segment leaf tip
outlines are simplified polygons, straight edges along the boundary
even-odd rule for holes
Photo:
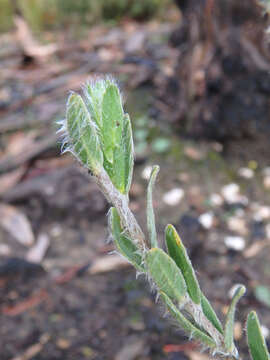
[[[180,246],[181,246],[182,241],[175,228],[172,224],[168,224],[166,227],[165,232],[171,236],[173,236],[177,245]]]

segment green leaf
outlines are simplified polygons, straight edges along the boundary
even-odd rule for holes
[[[152,143],[152,148],[154,152],[159,153],[163,153],[167,151],[170,147],[171,143],[169,139],[161,137],[160,138],[156,138]]]
[[[201,293],[201,303],[202,309],[204,314],[208,319],[215,327],[222,335],[223,333],[223,329],[222,325],[215,312],[207,298],[205,297],[203,293]]]
[[[92,122],[91,117],[80,95],[74,93],[69,96],[67,105],[66,122],[68,135],[74,154],[81,162],[84,165],[96,175],[102,167],[103,161],[103,156],[98,135],[97,132],[96,125]]]
[[[147,252],[145,259],[148,270],[151,277],[156,284],[160,291],[161,291],[168,295],[171,299],[176,300],[180,303],[184,301],[186,293],[186,285],[183,277],[180,270],[172,259],[162,250],[157,248],[154,248]]]
[[[253,360],[269,360],[269,356],[270,356],[268,352],[265,340],[262,334],[259,321],[257,315],[255,311],[253,311],[249,313],[247,321],[247,340],[249,348],[249,350]]]
[[[133,145],[132,132],[130,120],[128,114],[125,114],[123,120],[123,129],[122,134],[121,141],[119,146],[115,147],[114,151],[113,168],[113,175],[112,180],[115,185],[118,189],[118,190],[124,194],[128,193],[130,188],[132,177],[134,160],[133,149]]]
[[[111,230],[116,246],[118,250],[135,268],[141,272],[144,272],[142,254],[135,244],[133,243],[131,239],[124,235],[124,232],[121,226],[121,221],[116,209],[112,207],[109,214],[109,223]]]
[[[149,130],[145,128],[141,128],[143,129],[136,129],[134,133],[134,137],[137,143],[138,142],[142,142],[146,143],[147,141],[147,137],[149,133]],[[137,125],[137,122],[136,123]]]
[[[231,353],[233,353],[237,351],[234,344],[234,324],[235,312],[237,303],[244,294],[246,290],[244,286],[243,285],[239,285],[235,291],[233,296],[232,301],[227,314],[226,318],[224,334],[224,341],[226,349]]]
[[[260,285],[255,288],[255,297],[261,302],[266,305],[270,307],[270,289],[268,287],[261,285]]]
[[[109,162],[113,163],[114,153],[115,148],[120,146],[122,138],[123,124],[124,113],[123,111],[120,93],[118,88],[115,84],[111,83],[106,89],[103,97],[102,104],[102,127],[101,131],[103,142],[103,151],[106,158]]]
[[[114,80],[109,77],[105,79],[100,79],[85,86],[84,91],[90,113],[96,124],[98,129],[98,134],[102,145],[103,157],[104,157],[103,164],[105,170],[116,188],[123,194],[128,194],[130,188],[133,170],[134,154],[132,132],[131,124],[128,114],[124,114],[120,92]]]
[[[114,175],[115,173],[114,168],[114,164],[110,163],[106,158],[104,155],[103,162],[103,166],[108,175],[113,183],[114,183]]]
[[[87,104],[92,118],[100,129],[102,129],[102,104],[103,96],[105,92],[106,88],[110,83],[110,81],[106,79],[105,80],[101,79],[97,80],[87,84],[84,88],[84,94],[87,100]]]
[[[150,241],[151,247],[158,247],[157,238],[156,228],[155,221],[155,217],[153,207],[153,201],[152,197],[153,189],[157,175],[159,171],[159,166],[155,165],[156,166],[153,166],[147,190],[147,225]]]
[[[181,271],[185,280],[187,287],[188,292],[190,296],[194,303],[200,304],[201,300],[201,292],[198,281],[191,263],[185,248],[175,228],[171,225],[167,225],[165,232],[166,242],[168,250],[169,255],[175,262]]]
[[[184,330],[192,337],[200,341],[205,345],[212,348],[216,347],[216,343],[215,342],[212,338],[192,324],[189,320],[186,319],[183,315],[176,307],[167,295],[163,292],[162,291],[160,295],[162,300],[163,300],[172,316],[176,319]]]

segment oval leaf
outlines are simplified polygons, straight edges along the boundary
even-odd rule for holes
[[[128,194],[130,187],[132,178],[134,158],[133,144],[131,124],[130,122],[129,115],[125,113],[123,120],[123,127],[121,140],[120,145],[115,147],[114,151],[113,166],[113,172],[112,181],[120,192],[124,194]]]
[[[120,218],[115,208],[111,208],[109,215],[109,223],[111,230],[116,246],[118,250],[135,268],[141,272],[144,272],[143,264],[142,255],[140,251],[137,247],[132,241],[131,239],[124,235],[123,228],[122,230]]]
[[[265,340],[262,334],[259,321],[257,315],[255,311],[253,311],[249,313],[247,321],[247,338],[249,349],[251,355],[253,360],[269,360],[269,356],[270,356],[268,352]]]
[[[110,79],[98,79],[98,80],[87,83],[84,88],[84,94],[87,101],[87,105],[89,109],[92,118],[100,129],[102,129],[102,104],[103,96],[105,92],[106,88],[110,83]]]
[[[70,149],[79,160],[84,165],[94,173],[92,174],[97,174],[102,167],[103,161],[103,156],[97,132],[96,125],[92,121],[89,113],[80,95],[74,93],[70,95],[67,103],[66,126],[70,143],[72,148]]]
[[[147,268],[151,277],[156,284],[160,291],[164,292],[168,296],[173,300],[176,300],[180,303],[184,301],[186,293],[186,285],[183,277],[180,270],[172,259],[162,250],[157,248],[154,248],[147,252],[145,260],[146,262]]]
[[[121,143],[122,137],[123,123],[124,112],[123,111],[120,93],[118,87],[113,83],[106,88],[103,98],[102,103],[102,127],[101,131],[103,142],[103,148],[104,154],[107,160],[111,163],[113,163],[114,151],[115,147],[119,147]]]
[[[187,286],[187,290],[190,296],[194,303],[200,304],[201,300],[201,292],[198,281],[191,263],[185,248],[176,230],[172,225],[168,225],[165,231],[165,235],[168,252],[170,256],[175,262],[181,271],[185,280]]]

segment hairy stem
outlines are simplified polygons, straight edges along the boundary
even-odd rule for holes
[[[143,249],[145,249],[146,245],[143,233],[136,219],[130,209],[128,205],[129,201],[128,196],[120,193],[114,186],[111,181],[108,175],[104,169],[102,169],[99,174],[94,177],[101,190],[109,202],[116,208],[119,215],[121,219],[122,226],[131,238],[133,240]]]
[[[185,305],[185,309],[188,313],[192,315],[196,323],[204,329],[213,339],[216,342],[217,346],[217,352],[227,353],[224,349],[223,338],[222,334],[219,332],[207,318],[203,312],[201,306],[196,304],[190,299]]]

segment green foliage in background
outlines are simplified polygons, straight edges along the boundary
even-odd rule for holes
[[[146,210],[148,237],[144,235],[129,207],[129,200],[128,195],[132,178],[133,166],[134,161],[132,131],[129,116],[124,112],[121,95],[116,82],[109,77],[88,84],[84,88],[84,100],[80,95],[72,93],[68,99],[66,118],[62,123],[61,131],[65,133],[64,150],[69,151],[81,162],[91,174],[112,206],[109,213],[109,227],[118,252],[123,256],[134,266],[138,273],[143,273],[149,281],[171,315],[188,336],[197,340],[213,354],[236,359],[239,357],[237,347],[234,341],[234,332],[236,305],[245,292],[245,288],[242,284],[236,286],[223,326],[209,301],[201,288],[187,251],[175,228],[169,224],[165,230],[165,240],[167,247],[167,252],[160,248],[157,236],[153,203],[153,190],[159,167],[154,165],[149,181],[147,192]],[[269,354],[267,348],[256,313],[252,311],[248,316],[247,323],[247,340],[252,360],[269,360]]]
[[[12,8],[10,2],[10,0],[0,0],[0,31],[4,31],[10,29],[12,25]]]
[[[108,21],[112,21],[119,20],[124,17],[128,17],[139,20],[146,20],[154,16],[164,12],[172,0],[75,0],[16,0],[19,8],[34,31],[40,31],[53,28],[60,28],[64,26],[92,24],[103,20]],[[0,31],[9,30],[12,26],[12,5],[11,0],[0,0]]]
[[[104,0],[102,6],[102,16],[106,19],[110,20],[111,19],[118,19],[124,16],[129,16],[132,18],[139,20],[143,20],[148,19],[154,15],[159,14],[162,10],[166,10],[166,7],[172,2],[169,0],[108,0]]]
[[[270,0],[258,0],[259,3],[262,7],[266,13],[270,13]]]

